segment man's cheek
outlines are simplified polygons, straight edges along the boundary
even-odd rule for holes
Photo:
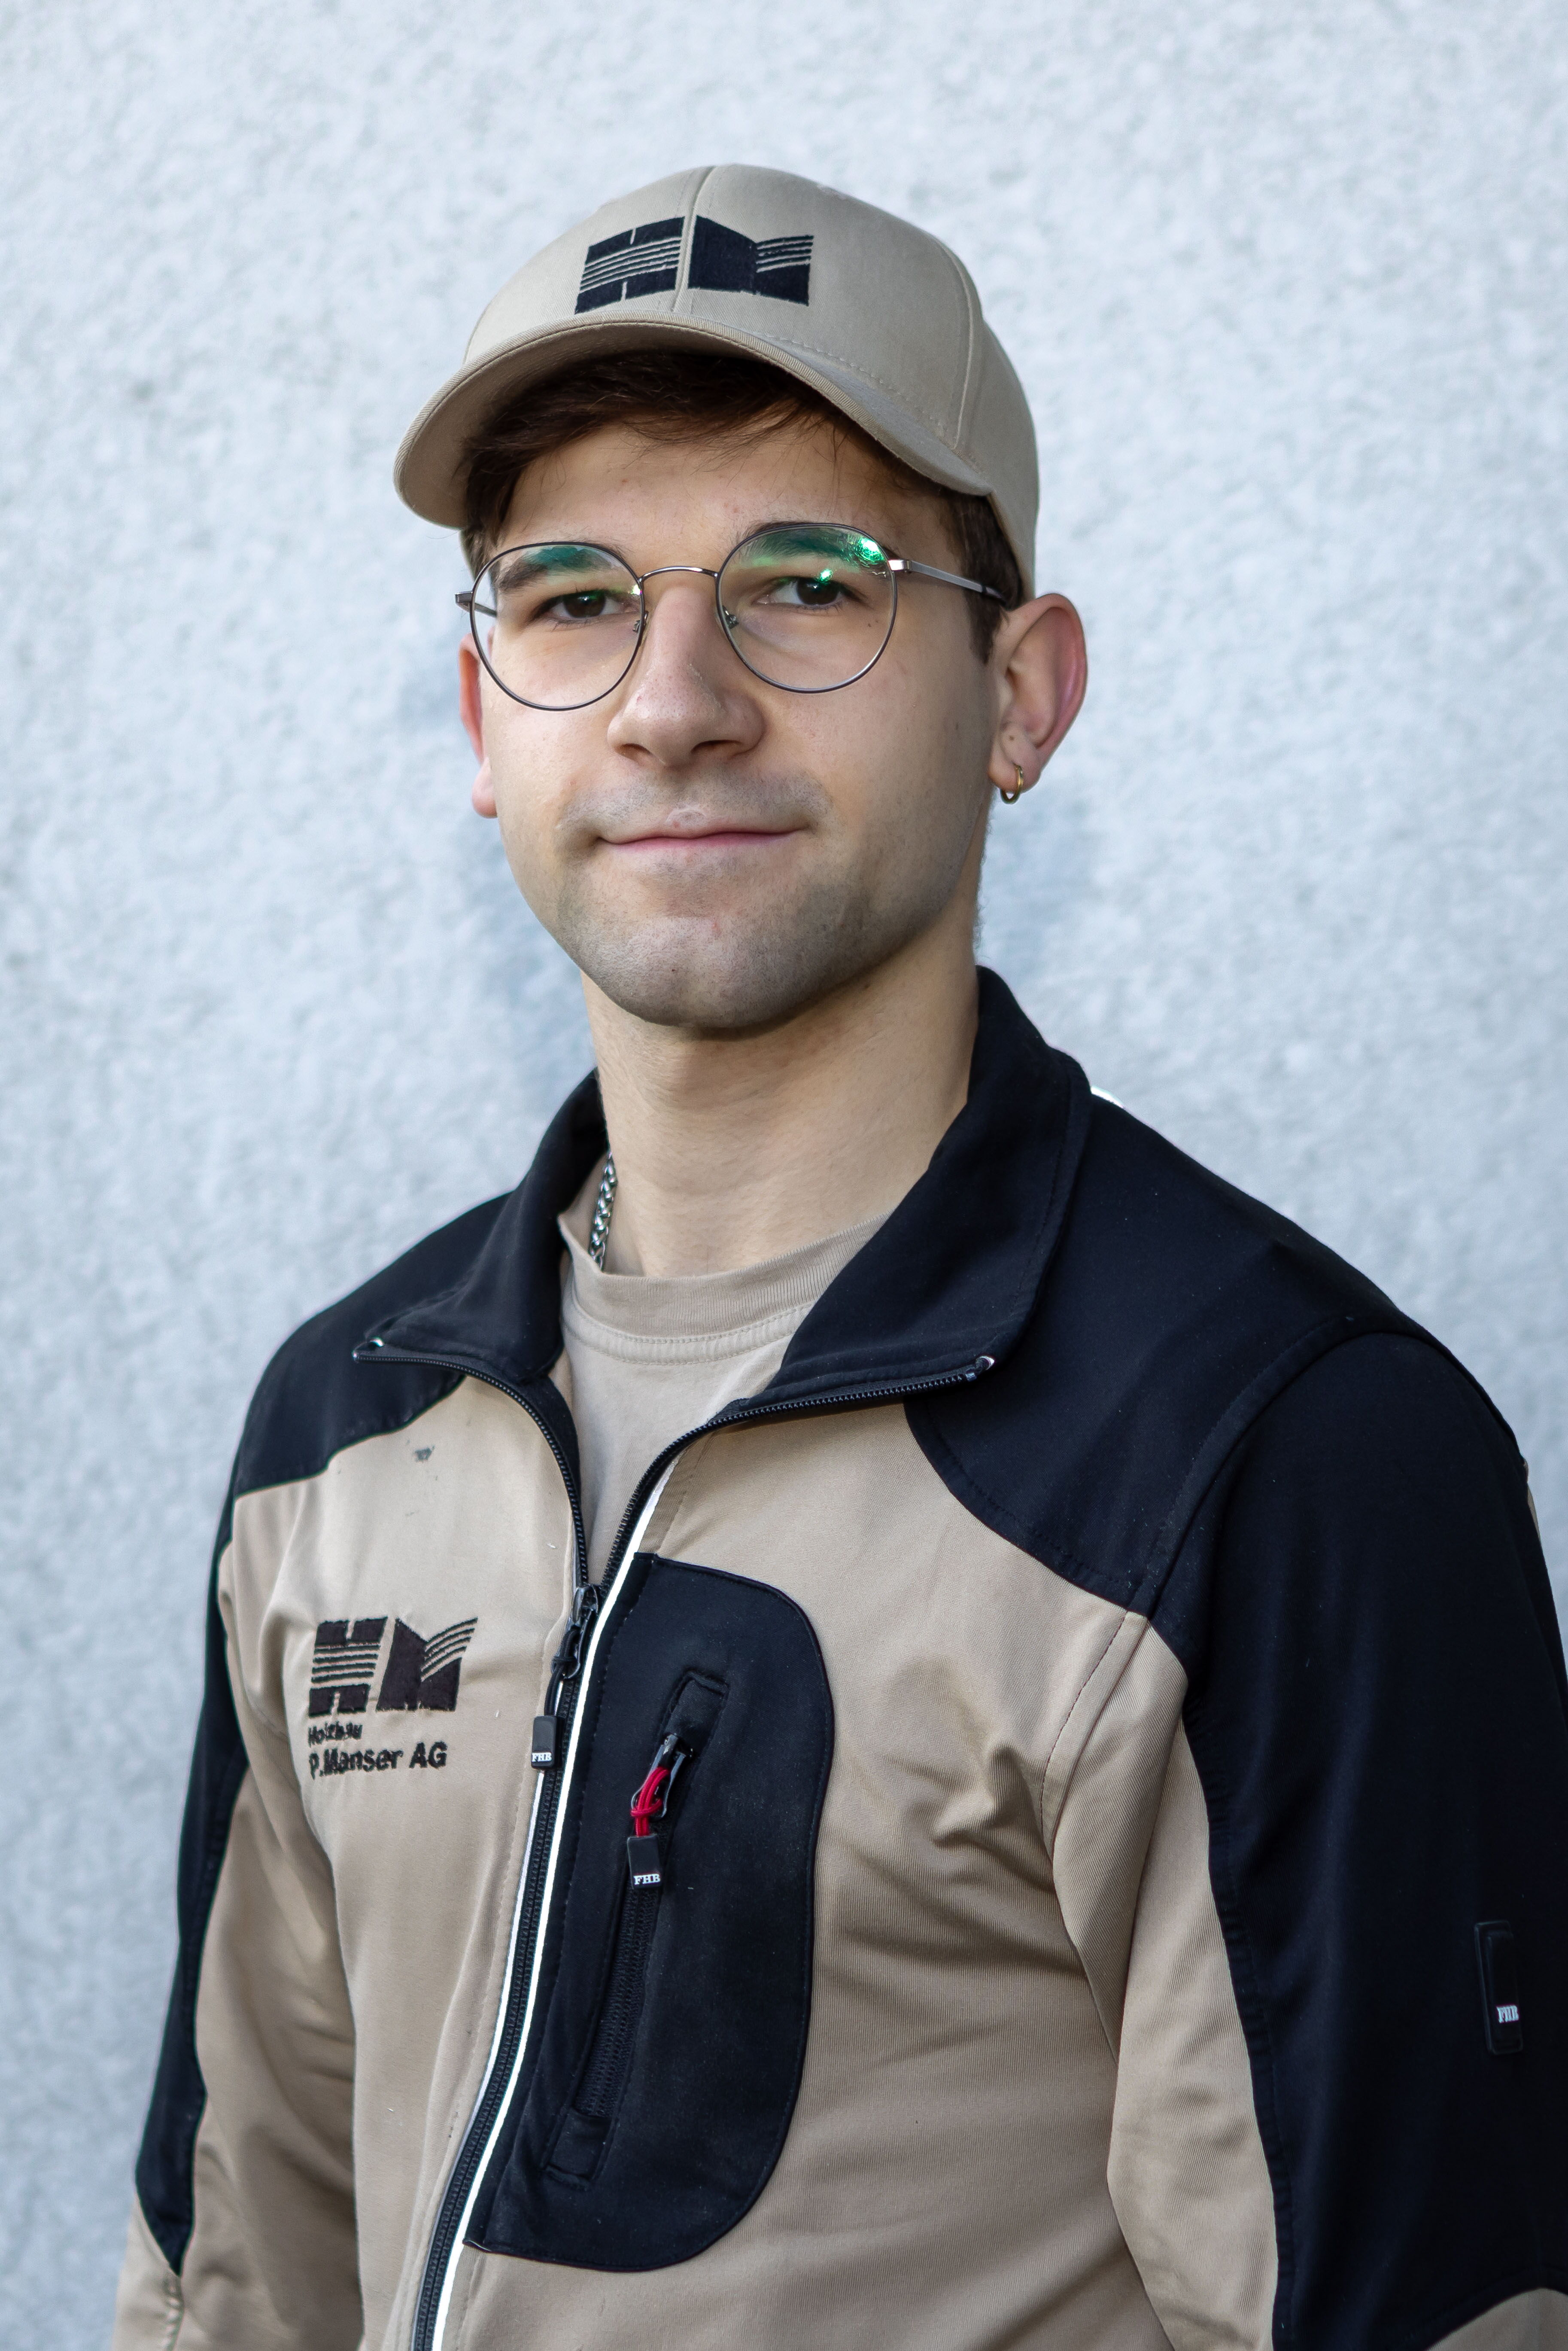
[[[538,919],[549,927],[552,912],[560,895],[560,842],[548,823],[541,823],[539,810],[520,795],[497,793],[500,828],[507,862],[519,891]]]

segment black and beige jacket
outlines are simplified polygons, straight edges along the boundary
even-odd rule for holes
[[[145,2140],[116,2335],[119,2351],[1049,2351],[1277,2346],[1491,2351],[1568,2344],[1568,1716],[1561,1647],[1517,1447],[1468,1374],[1343,1262],[1099,1099],[988,977],[968,1102],[918,1185],[805,1316],[771,1384],[649,1464],[601,1582],[583,1583],[575,1428],[559,1389],[561,1212],[605,1146],[592,1081],[563,1108],[519,1191],[462,1217],[296,1334],[267,1371],[248,1421],[215,1553],[206,1690],[180,1857],[181,1952]]]

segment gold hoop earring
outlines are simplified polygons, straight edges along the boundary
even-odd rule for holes
[[[1001,790],[1000,797],[1004,803],[1011,806],[1016,803],[1026,788],[1024,776],[1021,765],[1014,762],[1014,770],[1017,780],[1016,789],[1010,790],[1004,789]]]

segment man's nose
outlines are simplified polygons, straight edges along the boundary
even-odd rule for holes
[[[692,567],[670,567],[645,575],[646,618],[638,653],[607,731],[611,746],[634,757],[639,752],[661,767],[681,767],[701,755],[750,749],[760,737],[764,721],[753,680],[729,642],[719,621],[712,573]]]

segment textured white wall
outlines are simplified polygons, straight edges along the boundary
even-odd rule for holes
[[[1474,1366],[1521,1434],[1556,1560],[1568,1564],[1563,1052],[1568,817],[1560,675],[1568,599],[1563,450],[1568,59],[1552,0],[1196,0],[869,7],[857,0],[539,6],[61,0],[4,12],[4,637],[5,987],[3,1056],[5,1719],[0,2022],[0,2342],[74,2351],[101,2335],[172,1946],[171,1863],[196,1686],[206,1550],[247,1390],[289,1326],[437,1221],[511,1182],[587,1049],[573,975],[534,931],[466,795],[470,766],[452,714],[456,549],[395,504],[388,474],[397,438],[504,274],[606,194],[697,160],[774,161],[912,214],[963,253],[1035,402],[1045,483],[1042,577],[1081,601],[1096,664],[1086,715],[1045,789],[998,820],[987,895],[988,947],[1046,1029],[1135,1110],[1357,1259]]]

